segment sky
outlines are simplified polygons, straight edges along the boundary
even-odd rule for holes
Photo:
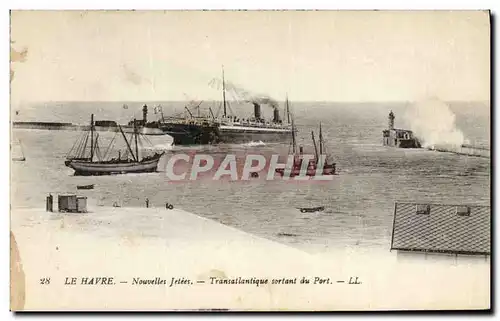
[[[223,65],[226,80],[255,95],[267,95],[280,101],[287,97],[299,101],[417,101],[431,97],[451,101],[488,101],[490,96],[490,29],[488,13],[479,11],[226,11],[88,11],[13,11],[11,15],[11,38],[13,50],[25,52],[24,61],[10,62],[15,75],[11,82],[11,102],[72,101],[158,101],[196,99],[222,99],[221,89],[208,85],[213,78],[220,78]]]

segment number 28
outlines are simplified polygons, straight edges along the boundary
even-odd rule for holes
[[[51,284],[50,283],[50,278],[41,278],[40,280],[40,284],[45,285]]]

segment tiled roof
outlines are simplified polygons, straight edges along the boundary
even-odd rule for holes
[[[491,228],[491,214],[489,206],[425,204],[409,203],[395,203],[391,250],[442,252],[460,254],[490,254]]]

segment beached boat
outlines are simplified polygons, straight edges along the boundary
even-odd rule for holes
[[[156,152],[152,155],[146,156],[141,158],[139,145],[141,144],[141,135],[134,124],[134,131],[129,142],[126,136],[120,125],[117,126],[119,130],[112,139],[108,147],[104,156],[101,155],[99,144],[99,134],[95,132],[93,114],[91,118],[90,130],[83,135],[77,140],[68,154],[65,165],[75,170],[75,175],[89,176],[92,175],[104,175],[136,173],[156,172],[158,163],[164,152],[160,153]],[[122,137],[126,144],[127,148],[123,154],[118,150],[118,157],[109,159],[107,157],[112,151],[112,146],[117,135]],[[90,146],[89,155],[87,155],[87,146],[90,139]]]

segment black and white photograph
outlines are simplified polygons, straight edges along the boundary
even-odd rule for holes
[[[490,310],[491,277],[490,264],[492,232],[491,191],[491,12],[484,10],[49,10],[14,10],[10,11],[10,310],[17,311],[361,311]]]

